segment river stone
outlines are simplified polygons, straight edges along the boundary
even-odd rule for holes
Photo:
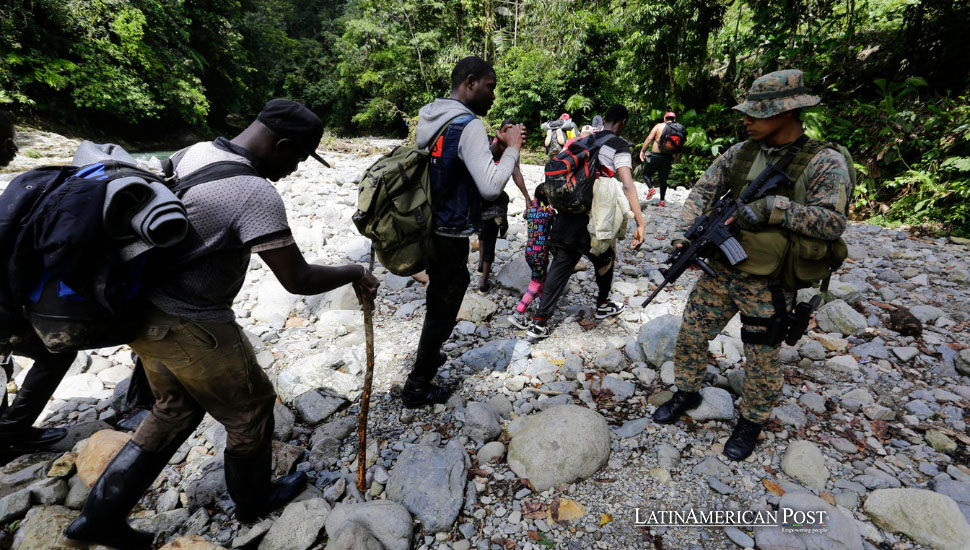
[[[314,389],[304,393],[297,397],[294,404],[301,417],[310,425],[315,425],[323,421],[347,404],[347,400],[340,397],[331,396],[317,389]]]
[[[540,492],[564,483],[570,483],[590,477],[608,463],[611,449],[611,436],[607,422],[601,415],[589,409],[574,405],[563,405],[548,409],[528,419],[522,428],[513,437],[509,445],[507,460],[512,471],[520,477],[529,479],[533,487]]]
[[[349,522],[334,535],[330,536],[325,550],[384,550],[383,546],[367,528],[356,522]]]
[[[730,393],[722,388],[712,387],[705,387],[700,390],[703,399],[700,405],[694,409],[688,410],[687,413],[693,420],[700,422],[711,420],[731,420],[734,416],[734,410],[733,399]]]
[[[264,281],[256,288],[257,304],[251,312],[251,318],[274,329],[282,329],[285,323],[296,304],[300,300],[300,296],[287,292],[275,277]]]
[[[225,548],[217,544],[210,541],[199,535],[188,535],[179,537],[161,547],[159,550],[225,550]]]
[[[487,298],[477,293],[470,293],[465,295],[461,306],[457,315],[457,320],[461,321],[463,320],[472,322],[477,324],[485,321],[497,310],[498,306]]]
[[[525,254],[517,254],[514,258],[503,266],[499,271],[496,277],[496,283],[500,286],[521,295],[526,291],[531,280],[531,269],[525,260]]]
[[[785,509],[804,512],[824,511],[825,530],[821,532],[784,532],[780,526],[754,529],[756,546],[760,550],[864,550],[863,540],[855,520],[850,516],[815,495],[805,492],[787,492],[780,498],[778,513],[779,523],[792,523],[794,518],[790,517],[786,519],[783,515]]]
[[[812,488],[823,489],[829,476],[829,472],[826,466],[824,457],[818,447],[809,441],[797,440],[789,444],[781,464],[784,472],[804,485]]]
[[[331,509],[328,503],[321,497],[289,504],[261,541],[257,550],[304,550],[310,547],[317,538],[326,521]]]
[[[92,487],[109,463],[126,444],[131,439],[131,435],[126,433],[112,430],[101,430],[90,437],[84,445],[79,454],[76,463],[79,476],[88,487]]]
[[[360,304],[353,289],[352,285],[344,285],[326,293],[306,298],[307,305],[308,309],[314,312],[318,317],[322,317],[326,311],[337,310],[361,310]],[[329,265],[325,263],[321,265]]]
[[[199,468],[199,472],[190,479],[183,483],[183,489],[186,499],[186,506],[190,508],[204,507],[216,502],[227,489],[224,471],[224,462],[220,455],[211,457]]]
[[[820,329],[826,332],[836,332],[846,335],[856,335],[864,332],[868,325],[865,317],[854,309],[849,304],[842,300],[835,300],[822,306],[816,313],[816,320]]]
[[[107,395],[103,395],[106,391],[103,384],[97,375],[89,373],[83,373],[72,376],[65,377],[55,391],[53,395],[54,399],[68,400],[82,398],[95,398],[108,397],[113,392],[107,391]]]
[[[877,526],[889,532],[902,533],[917,542],[938,550],[966,550],[970,535],[970,526],[953,499],[945,495],[922,489],[900,488],[874,490],[865,501],[863,508]]]
[[[355,523],[365,527],[380,543],[385,550],[409,550],[413,527],[411,517],[406,508],[397,502],[385,500],[377,500],[364,503],[347,504],[339,502],[327,518],[325,524],[328,535],[332,536],[336,533],[340,533],[348,524]]]
[[[970,349],[964,349],[954,356],[954,366],[958,372],[966,376],[970,376]]]
[[[329,395],[341,397],[350,401],[355,401],[361,394],[363,383],[360,377],[334,370],[344,365],[344,359],[331,353],[318,353],[286,367],[278,374],[276,382],[276,390],[283,403],[292,404],[296,398],[310,390],[319,389]]]
[[[505,448],[504,444],[498,441],[493,441],[483,446],[477,453],[477,458],[479,465],[483,465],[491,463],[500,462],[504,458],[505,452]]]
[[[481,347],[467,351],[459,357],[459,362],[477,371],[489,370],[500,371],[507,370],[512,363],[524,362],[528,358],[532,348],[527,341],[514,339],[493,340]]]
[[[385,491],[388,500],[403,504],[416,519],[421,522],[425,531],[431,533],[450,530],[462,508],[467,474],[467,455],[456,439],[444,448],[428,445],[419,445],[407,448],[400,455],[392,468]]]
[[[55,505],[53,506],[37,506],[30,509],[21,523],[15,534],[12,547],[18,550],[42,549],[47,550],[66,550],[64,546],[57,544],[58,538],[63,531],[77,516],[77,512],[62,506]]]
[[[499,420],[499,413],[489,405],[476,402],[471,402],[467,404],[465,412],[465,422],[461,432],[477,442],[482,443],[488,442],[493,440],[501,434],[502,430]]]
[[[936,492],[951,497],[958,505],[965,518],[970,522],[970,480],[966,481],[956,481],[946,477],[942,477],[930,483],[930,488]]]
[[[665,314],[640,326],[637,339],[640,344],[647,362],[656,367],[661,367],[665,362],[673,359],[674,350],[682,321],[681,315]]]
[[[6,524],[14,520],[22,517],[31,509],[32,499],[30,488],[25,488],[0,498],[0,525]]]
[[[931,322],[944,315],[944,311],[937,307],[929,305],[919,305],[912,307],[909,311],[924,324]]]
[[[928,429],[925,434],[924,437],[927,443],[936,451],[942,453],[949,453],[954,452],[958,449],[958,445],[953,440],[943,433],[934,429]]]
[[[617,373],[624,370],[624,353],[617,349],[611,349],[601,352],[594,360],[594,364],[595,368],[611,373]]]

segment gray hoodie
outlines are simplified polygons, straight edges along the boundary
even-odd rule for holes
[[[510,178],[519,157],[518,148],[507,147],[498,165],[494,161],[489,146],[488,138],[484,125],[477,117],[466,125],[459,142],[458,158],[462,160],[475,182],[482,199],[491,200],[497,198]],[[460,114],[474,114],[467,106],[458,100],[447,98],[439,98],[419,110],[419,121],[417,126],[416,145],[420,148],[426,148],[431,140],[444,124]]]

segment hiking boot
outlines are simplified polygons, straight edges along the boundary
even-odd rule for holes
[[[305,473],[299,472],[271,481],[272,447],[268,447],[264,450],[250,455],[241,455],[228,451],[224,451],[224,464],[227,489],[235,504],[235,515],[237,520],[244,523],[251,523],[283,506],[298,495],[305,489],[308,479]]]
[[[665,201],[661,200],[659,202],[659,207],[664,207],[665,205]]]
[[[531,341],[538,341],[547,338],[551,332],[545,321],[539,321],[533,320],[528,329],[527,336]]]
[[[671,424],[675,422],[688,410],[693,409],[700,405],[702,398],[699,392],[693,392],[677,391],[672,398],[660,406],[653,414],[654,421],[663,424]]]
[[[415,381],[409,378],[405,384],[401,396],[404,407],[410,409],[422,407],[426,405],[445,404],[448,400],[451,394],[451,390],[434,384],[430,382],[423,382]]]
[[[530,321],[528,315],[523,313],[516,312],[508,317],[508,322],[513,326],[523,330],[528,330],[530,325]]]
[[[649,200],[654,195],[655,195],[657,190],[654,188],[650,188],[647,193],[646,198],[647,199]]]
[[[600,320],[620,314],[625,309],[625,305],[617,302],[608,302],[606,303],[597,305],[595,313],[595,318]]]
[[[762,424],[753,422],[746,419],[741,415],[731,435],[724,446],[723,454],[730,459],[736,461],[742,461],[751,455],[757,443],[758,438],[762,430]]]
[[[128,441],[107,467],[90,491],[80,514],[61,534],[57,544],[71,548],[88,548],[99,545],[126,550],[152,549],[155,534],[134,530],[128,523],[126,517],[168,462],[174,451],[157,453],[144,450],[133,441]]]

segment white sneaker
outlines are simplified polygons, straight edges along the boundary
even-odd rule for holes
[[[595,312],[595,319],[603,319],[618,315],[625,309],[625,305],[617,302],[608,302],[604,304],[598,305]]]
[[[520,329],[525,330],[529,330],[530,320],[528,314],[516,312],[508,317],[508,322],[512,325]]]

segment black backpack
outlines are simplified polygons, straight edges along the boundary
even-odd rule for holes
[[[135,339],[136,321],[144,306],[145,279],[152,269],[150,263],[156,248],[126,261],[119,252],[128,243],[115,240],[107,234],[101,217],[108,184],[128,177],[163,184],[178,196],[194,185],[237,175],[257,175],[252,166],[237,162],[216,163],[180,179],[173,176],[166,178],[128,163],[108,160],[84,166],[48,166],[29,171],[12,180],[0,197],[0,258],[5,258],[0,273],[0,342],[8,341],[19,333],[33,331],[51,352],[61,352],[91,349],[129,343]]]
[[[683,149],[687,136],[687,132],[684,126],[677,122],[667,122],[659,140],[659,147],[662,152],[668,154],[679,154]]]
[[[544,189],[550,203],[559,212],[585,213],[589,211],[592,203],[594,182],[597,178],[600,165],[598,154],[600,148],[604,143],[615,136],[611,132],[604,135],[594,134],[575,141],[545,165],[545,174]]]

